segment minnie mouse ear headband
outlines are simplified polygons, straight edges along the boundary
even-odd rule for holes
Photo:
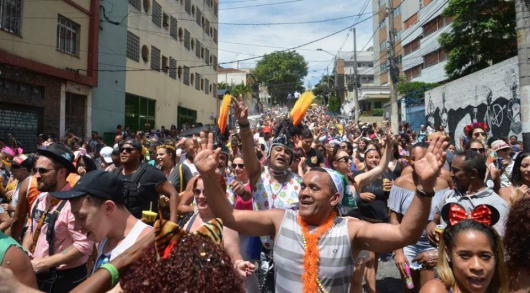
[[[486,225],[490,227],[494,225],[498,222],[500,218],[500,214],[498,210],[494,207],[489,205],[483,204],[476,207],[470,212],[468,213],[465,208],[461,205],[457,203],[449,203],[444,205],[441,211],[441,217],[448,225],[453,226],[464,220],[470,219]]]

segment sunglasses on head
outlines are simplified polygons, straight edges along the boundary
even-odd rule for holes
[[[233,164],[231,165],[234,170],[237,166],[239,169],[243,169],[244,168],[244,164]]]
[[[119,147],[119,151],[121,154],[124,150],[128,153],[130,153],[134,151],[136,149],[132,147],[121,147],[120,149]]]
[[[484,148],[470,148],[469,150],[481,153],[483,153],[487,150]]]

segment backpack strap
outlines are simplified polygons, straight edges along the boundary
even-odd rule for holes
[[[148,164],[142,163],[137,170],[133,175],[131,178],[131,182],[137,183],[140,178],[143,174],[147,168]]]
[[[46,234],[46,240],[48,241],[49,247],[49,256],[55,255],[54,254],[54,244],[53,246],[54,240],[54,228],[57,218],[67,202],[67,200],[62,200],[58,207],[54,211],[50,212],[50,215],[48,227]]]
[[[179,181],[180,185],[180,188],[179,192],[183,192],[183,186],[184,180],[183,171],[183,167],[182,165],[184,164],[179,164],[179,171],[180,183]]]

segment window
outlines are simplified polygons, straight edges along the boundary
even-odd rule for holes
[[[216,2],[214,2],[214,15],[217,16],[218,16],[218,3]]]
[[[394,17],[397,17],[400,13],[401,15],[401,5],[398,5],[398,6],[394,8],[393,13]]]
[[[205,48],[205,57],[204,57],[206,65],[209,65],[210,63],[210,53],[209,49]]]
[[[138,10],[140,11],[141,9],[141,0],[129,0],[129,4],[130,4]]]
[[[182,128],[183,125],[187,123],[189,127],[190,126],[196,124],[197,115],[197,111],[190,109],[178,106],[178,123],[177,123],[179,128]]]
[[[174,79],[178,78],[177,77],[177,64],[176,59],[174,59],[170,57],[169,60],[169,76]]]
[[[173,38],[178,40],[178,23],[176,18],[173,18],[171,15],[170,20],[170,36],[174,37]]]
[[[196,15],[195,13],[196,19],[196,23],[200,26],[202,26],[202,14],[201,10],[197,9],[196,10]]]
[[[217,88],[217,84],[213,84],[212,96],[216,98],[218,94],[217,91],[218,91]]]
[[[217,57],[213,55],[212,56],[212,64],[210,65],[213,65],[213,68],[216,72],[217,70]]]
[[[189,14],[191,15],[191,0],[185,0],[185,11]]]
[[[184,67],[184,74],[183,83],[186,85],[190,85],[190,71],[189,67],[185,66]]]
[[[183,70],[181,66],[178,66],[177,72],[177,76],[179,80],[180,79],[182,78]]]
[[[162,71],[166,73],[167,73],[169,68],[168,63],[168,58],[166,56],[162,56]]]
[[[420,45],[420,39],[418,38],[409,43],[404,46],[404,55],[408,55],[410,53],[415,51],[419,49]]]
[[[207,35],[210,35],[210,21],[208,19],[204,18],[204,30]]]
[[[386,63],[382,63],[380,66],[380,73],[384,73],[388,71],[388,64],[385,62]]]
[[[195,75],[195,88],[196,90],[200,90],[201,88],[201,75],[197,73]]]
[[[218,42],[218,34],[217,29],[214,28],[213,33],[214,42],[217,44]]]
[[[424,56],[424,68],[426,68],[436,64],[442,61],[446,60],[446,56],[444,51],[440,49],[436,51],[435,51]]]
[[[158,71],[160,71],[160,50],[157,48],[153,46],[151,46],[151,69]]]
[[[383,41],[380,45],[380,51],[382,51],[386,49],[388,45],[388,42],[387,41]]]
[[[153,1],[152,18],[152,22],[158,26],[161,27],[162,25],[162,9],[160,5],[155,1]]]
[[[184,33],[184,47],[189,50],[191,49],[191,35],[189,31],[187,30],[185,30]]]
[[[209,95],[210,91],[210,84],[208,79],[205,79],[205,94]]]
[[[137,62],[139,62],[140,54],[140,46],[139,37],[132,33],[128,31],[127,34],[127,58],[128,58]]]
[[[195,52],[195,53],[198,58],[201,58],[201,51],[202,47],[200,42],[198,41],[196,41]]]
[[[125,117],[125,125],[129,125],[131,129],[144,129],[145,124],[149,123],[151,128],[155,128],[155,119],[156,101],[151,99],[129,94],[126,94]]]
[[[21,25],[22,19],[21,21],[22,11],[22,0],[0,0],[0,29],[7,31],[20,36],[21,34]]]
[[[79,34],[80,26],[68,19],[60,15],[59,15],[58,19],[57,34],[57,48],[58,50],[68,54],[78,56],[79,52],[78,45],[79,47]]]
[[[404,73],[407,79],[410,80],[416,77],[421,75],[422,65],[421,63],[420,65],[416,66],[405,71]]]
[[[204,91],[205,81],[205,79],[201,78],[200,83],[200,90],[203,91]]]
[[[169,20],[169,15],[165,13],[163,13],[163,27],[166,29],[168,29],[170,25]]]

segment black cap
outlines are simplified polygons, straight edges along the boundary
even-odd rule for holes
[[[98,170],[94,170],[81,177],[73,188],[67,191],[51,192],[51,195],[56,198],[67,200],[72,199],[89,194],[93,196],[112,201],[118,204],[125,204],[123,183],[118,178],[118,177],[108,172]]]
[[[51,158],[62,165],[72,173],[76,173],[77,172],[76,168],[73,163],[74,156],[70,148],[69,148],[63,144],[59,143],[54,143],[50,145],[45,149],[38,149],[37,151],[40,155]]]

